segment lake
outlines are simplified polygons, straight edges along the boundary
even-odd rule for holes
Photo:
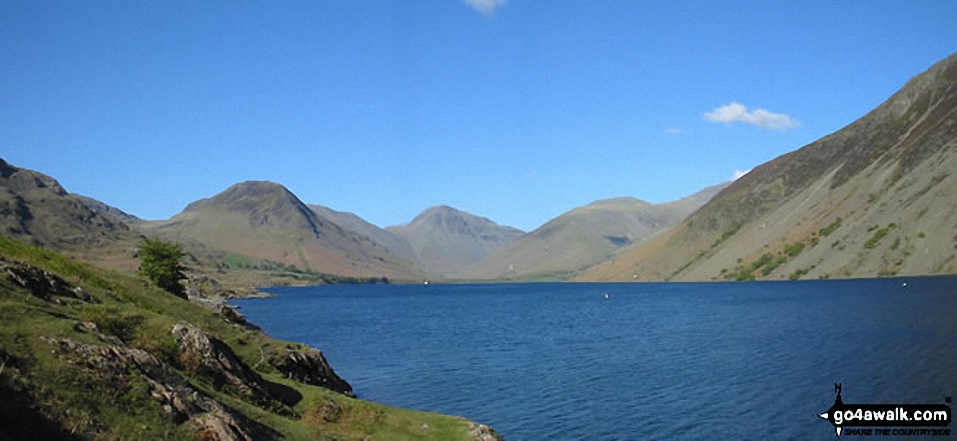
[[[432,285],[333,285],[303,288],[269,288],[276,297],[233,301],[250,320],[274,337],[308,344],[322,350],[337,373],[352,384],[358,397],[391,405],[463,416],[492,426],[508,440],[565,439],[834,439],[834,427],[817,416],[835,402],[835,382],[842,382],[844,403],[941,403],[957,391],[957,276],[883,279],[782,282],[578,284],[572,283]]]

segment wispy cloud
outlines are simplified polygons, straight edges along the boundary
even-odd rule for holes
[[[682,133],[682,130],[678,128],[669,128],[665,130],[665,133],[671,135],[678,135]]]
[[[742,171],[743,170],[735,170],[732,174],[731,181],[735,181],[742,177],[751,171],[751,169],[750,169]]]
[[[789,115],[771,112],[765,109],[758,108],[752,111],[748,111],[747,107],[735,101],[727,105],[722,106],[704,114],[706,119],[713,122],[726,123],[731,123],[738,122],[748,124],[766,129],[783,131],[795,128],[800,126],[800,122]]]
[[[496,9],[505,4],[505,0],[464,0],[466,4],[479,11],[487,16],[493,15]]]

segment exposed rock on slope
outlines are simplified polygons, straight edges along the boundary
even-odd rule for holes
[[[202,439],[225,440],[316,439],[473,439],[467,419],[390,407],[350,398],[351,387],[335,374],[319,352],[297,344],[277,341],[208,309],[149,286],[143,279],[98,269],[46,250],[0,236],[0,361],[0,439]]]
[[[15,167],[0,159],[0,234],[58,249],[72,251],[93,248],[102,248],[124,240],[131,240],[134,236],[127,225],[110,217],[102,215],[68,193],[56,180],[39,172]]]
[[[137,217],[127,213],[120,209],[107,204],[101,201],[85,196],[77,194],[73,194],[73,197],[80,201],[89,208],[101,214],[123,223],[130,224],[134,224],[142,220]]]
[[[287,378],[306,384],[323,387],[346,395],[354,397],[351,385],[337,375],[319,350],[308,347],[302,350],[288,349],[281,361],[274,366]]]
[[[667,235],[622,253],[618,258],[582,275],[580,280],[730,280],[802,278],[861,277],[957,273],[955,254],[957,243],[957,183],[957,53],[940,62],[913,79],[880,106],[842,130],[760,166],[732,184]]]
[[[241,417],[187,382],[171,367],[145,351],[114,345],[105,346],[88,344],[68,339],[45,339],[55,346],[54,352],[56,356],[87,371],[89,376],[95,376],[105,383],[111,383],[119,387],[126,387],[132,380],[130,371],[136,372],[146,380],[150,394],[162,407],[168,418],[178,424],[187,423],[193,426],[196,432],[203,434],[204,439],[219,440],[237,440],[250,441],[255,438],[274,439],[279,435],[265,427]]]
[[[678,223],[729,184],[725,183],[704,189],[690,196],[669,203],[655,204],[628,197],[597,201],[563,214],[524,236],[492,252],[489,256],[459,273],[462,277],[478,279],[566,279],[578,272],[611,258],[621,248],[644,241],[664,231]]]
[[[448,206],[437,206],[425,210],[410,223],[405,225],[388,227],[387,230],[404,238],[411,244],[417,262],[424,270],[436,276],[447,276],[455,273],[463,268],[480,260],[496,249],[514,240],[524,233],[516,228],[500,225],[486,218],[463,212]]]

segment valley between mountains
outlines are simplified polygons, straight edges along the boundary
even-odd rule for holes
[[[303,201],[278,182],[246,181],[187,205],[183,211],[167,220],[144,220],[90,197],[72,194],[53,177],[0,160],[0,397],[0,439],[146,438],[151,439],[417,439],[502,440],[490,427],[460,418],[388,407],[354,398],[351,385],[335,373],[319,350],[270,338],[223,301],[228,297],[257,295],[256,286],[341,283],[608,281],[632,282],[790,280],[957,274],[957,53],[915,77],[882,104],[843,129],[761,165],[733,182],[719,183],[672,202],[654,204],[629,196],[597,201],[568,211],[528,233],[449,206],[430,207],[406,224],[381,228],[355,214]],[[136,272],[141,244],[147,236],[178,243],[185,252],[186,299],[154,287]]]
[[[951,274],[957,270],[957,53],[916,76],[882,104],[843,129],[757,167],[736,181],[720,183],[673,202],[654,204],[629,196],[599,201],[570,210],[528,233],[446,205],[428,208],[406,224],[381,228],[354,214],[304,202],[279,183],[255,181],[238,183],[213,196],[193,202],[169,220],[145,221],[89,197],[70,194],[51,177],[0,161],[0,225],[5,235],[43,245],[107,267],[130,270],[136,267],[132,254],[138,236],[156,236],[182,244],[188,252],[197,280],[238,280],[240,284],[299,284],[344,282],[505,281],[682,281],[813,279]]]

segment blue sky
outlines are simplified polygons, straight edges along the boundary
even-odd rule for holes
[[[1,1],[0,6],[0,158],[56,177],[69,191],[92,196],[143,218],[162,219],[245,179],[281,182],[305,201],[357,214],[381,226],[404,223],[429,206],[445,203],[528,231],[566,210],[600,199],[628,195],[655,202],[673,200],[719,182],[842,128],[886,99],[912,77],[957,50],[957,1],[688,2],[471,0],[253,2]]]

